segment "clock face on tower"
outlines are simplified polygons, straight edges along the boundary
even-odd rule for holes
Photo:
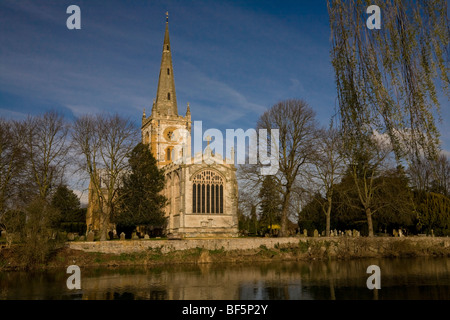
[[[177,128],[173,128],[169,127],[170,128],[166,128],[163,134],[164,138],[168,141],[174,141],[174,132],[176,129]]]

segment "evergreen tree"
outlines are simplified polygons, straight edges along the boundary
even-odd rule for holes
[[[273,235],[274,226],[281,224],[281,201],[279,189],[275,179],[274,180],[273,176],[267,175],[263,181],[259,196],[261,200],[260,206],[261,214],[260,221],[260,225],[266,227],[270,230],[269,232]]]
[[[386,229],[390,232],[392,229],[405,228],[415,231],[413,227],[416,219],[416,215],[414,211],[413,194],[409,186],[408,187],[409,181],[403,168],[400,166],[395,169],[388,170],[383,173],[381,177],[377,179],[376,183],[380,185],[380,187],[376,195],[376,199],[378,210],[374,218],[378,226],[378,229]]]
[[[251,207],[251,211],[249,219],[249,233],[254,235],[258,235],[259,229],[260,229],[259,224],[259,223],[256,211],[256,205],[252,205]]]
[[[80,217],[81,210],[80,209],[80,201],[76,194],[65,185],[60,185],[57,189],[55,193],[52,198],[51,205],[55,208],[59,210],[61,214],[61,221],[66,222],[82,222],[84,217]]]
[[[60,185],[57,189],[52,198],[51,203],[52,207],[58,210],[60,214],[59,214],[57,223],[59,230],[70,232],[75,232],[79,234],[84,234],[86,231],[86,208],[80,208],[80,201],[77,195],[65,185]]]
[[[419,222],[418,220],[417,231],[429,234],[433,233],[438,236],[446,236],[450,235],[450,198],[440,194],[432,192],[416,191],[414,195],[414,199]]]
[[[298,225],[301,232],[306,229],[311,232],[316,228],[320,233],[322,230],[326,230],[326,219],[324,219],[323,211],[323,207],[326,205],[327,201],[320,193],[316,193],[310,200],[302,209],[299,215],[298,220]],[[332,197],[335,198],[335,196]]]
[[[151,153],[147,145],[140,143],[131,151],[129,162],[131,169],[131,173],[122,177],[122,184],[118,192],[118,201],[117,212],[113,215],[113,220],[119,227],[126,228],[135,228],[138,226],[143,226],[161,228],[165,226],[166,220],[163,209],[167,201],[166,197],[161,194],[165,181],[164,172],[157,167],[156,160]]]

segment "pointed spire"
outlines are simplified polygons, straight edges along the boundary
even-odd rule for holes
[[[188,101],[187,105],[186,116],[190,116],[191,112],[190,111],[190,106]]]
[[[168,16],[168,12],[166,12],[166,24],[163,47],[160,72],[155,106],[157,112],[163,115],[178,115],[175,87],[173,68],[172,62],[170,40],[169,35]]]
[[[164,42],[163,51],[170,51],[170,44],[169,33],[168,12],[166,12],[166,24],[165,31]]]

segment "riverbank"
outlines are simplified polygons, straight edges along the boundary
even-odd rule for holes
[[[399,238],[389,237],[372,238],[364,237],[337,237],[301,238],[291,237],[289,238],[247,238],[213,239],[167,240],[117,240],[101,242],[68,242],[65,247],[60,249],[51,257],[47,263],[37,266],[42,269],[60,267],[76,264],[80,267],[112,267],[142,265],[146,266],[170,264],[195,263],[252,262],[318,260],[336,259],[409,257],[450,257],[450,237],[403,237]],[[18,270],[27,267],[13,248],[0,250],[0,270]]]

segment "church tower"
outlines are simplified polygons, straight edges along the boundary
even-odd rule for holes
[[[186,116],[179,116],[178,111],[174,75],[169,34],[169,30],[168,13],[166,13],[166,22],[160,70],[156,98],[153,102],[151,114],[148,118],[144,110],[141,130],[143,143],[148,144],[153,155],[156,159],[159,167],[167,165],[180,158],[190,158],[191,154],[191,139],[186,137],[190,137],[191,127],[191,118],[189,105],[188,103]]]

